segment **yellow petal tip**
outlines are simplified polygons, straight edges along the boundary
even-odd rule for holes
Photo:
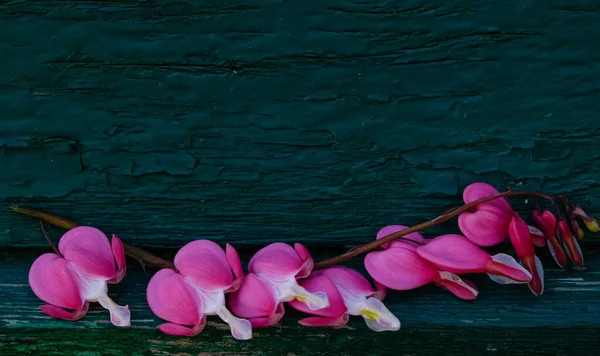
[[[363,309],[362,311],[361,309],[361,314],[364,318],[375,321],[379,319],[380,318],[380,314],[376,312],[371,310]]]

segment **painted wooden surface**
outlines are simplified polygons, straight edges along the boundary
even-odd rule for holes
[[[507,354],[566,355],[592,355],[600,344],[600,308],[597,297],[600,290],[600,250],[596,248],[587,251],[587,271],[572,271],[553,268],[550,258],[542,258],[546,266],[546,293],[541,297],[534,297],[525,286],[500,286],[481,276],[469,277],[479,286],[481,293],[478,300],[469,302],[459,300],[437,287],[429,286],[406,292],[391,292],[385,299],[386,306],[401,319],[402,329],[396,332],[377,333],[369,330],[360,317],[353,317],[349,325],[339,330],[307,328],[296,325],[302,314],[288,307],[280,325],[255,331],[254,339],[242,342],[232,338],[227,327],[215,317],[211,317],[203,333],[193,338],[181,338],[165,336],[156,328],[162,321],[151,313],[146,304],[144,291],[150,277],[137,264],[131,264],[123,283],[111,287],[110,293],[115,302],[129,305],[132,313],[132,328],[119,330],[110,324],[108,313],[94,304],[89,314],[83,320],[73,323],[46,318],[38,309],[40,303],[27,285],[27,271],[37,254],[29,252],[3,253],[0,288],[0,354],[12,354],[5,351],[24,353],[41,351],[74,353],[81,352],[87,355],[149,354],[182,355],[210,354],[221,355],[261,354],[276,355],[347,355],[354,354],[377,355],[455,355]],[[246,261],[253,251],[242,251],[242,256]],[[352,265],[360,269],[360,263],[356,260]]]
[[[164,1],[33,0],[0,2],[0,203],[7,209],[0,209],[0,354],[27,353],[95,355],[199,354],[244,355],[365,354],[496,354],[593,355],[600,345],[599,275],[600,261],[598,235],[583,240],[587,271],[555,270],[546,253],[547,285],[545,296],[535,299],[526,288],[501,286],[475,278],[483,293],[475,303],[462,302],[434,287],[390,295],[385,301],[403,322],[403,329],[395,334],[369,332],[358,318],[341,331],[298,327],[299,313],[290,313],[280,326],[257,331],[255,341],[235,342],[221,324],[213,323],[196,339],[163,337],[155,328],[160,321],[148,311],[143,293],[149,276],[132,263],[125,283],[111,290],[116,301],[130,303],[136,321],[130,330],[111,328],[107,314],[95,308],[82,322],[70,323],[47,319],[36,309],[40,302],[27,287],[27,269],[37,254],[48,248],[35,221],[17,216],[7,208],[20,203],[41,207],[116,234],[136,246],[172,249],[199,237],[247,248],[246,259],[259,246],[276,240],[304,242],[321,258],[335,253],[331,246],[346,247],[372,239],[379,228],[392,223],[411,225],[427,220],[460,203],[460,190],[473,181],[483,180],[501,187],[561,192],[573,197],[591,213],[600,216],[599,158],[600,118],[600,9],[595,1],[361,1]],[[456,232],[451,223],[430,232]]]
[[[485,180],[502,188],[519,187],[573,194],[598,214],[598,182],[600,91],[600,53],[598,40],[600,13],[595,2],[562,0],[538,1],[434,1],[376,2],[356,0],[316,1],[47,1],[31,1],[7,1],[0,3],[0,142],[1,146],[0,199],[6,204],[27,202],[66,215],[86,218],[89,223],[120,233],[126,238],[147,246],[172,246],[200,237],[254,244],[280,239],[319,244],[343,241],[351,245],[372,237],[378,228],[390,223],[415,224],[458,203],[460,189],[475,180]],[[0,213],[0,246],[44,246],[38,235],[4,209]]]

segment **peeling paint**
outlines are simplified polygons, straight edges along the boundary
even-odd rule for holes
[[[556,0],[540,3],[468,2],[385,4],[347,1],[302,5],[266,1],[243,5],[161,4],[160,16],[150,3],[111,2],[110,8],[96,1],[60,1],[60,12],[51,1],[10,2],[0,6],[0,53],[6,61],[0,69],[0,147],[0,199],[7,204],[24,202],[42,206],[114,232],[140,244],[162,247],[180,245],[198,236],[253,245],[277,239],[315,244],[365,242],[384,224],[416,224],[460,203],[459,191],[474,180],[485,180],[503,189],[516,187],[572,194],[589,212],[598,214],[599,176],[592,163],[599,160],[598,82],[588,79],[597,76],[599,58],[593,30],[600,19],[590,8]],[[44,242],[28,223],[0,210],[0,246],[43,246]]]

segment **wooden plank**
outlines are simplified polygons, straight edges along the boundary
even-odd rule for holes
[[[384,303],[403,321],[401,330],[394,333],[376,333],[368,330],[360,318],[353,317],[349,325],[339,330],[300,327],[296,322],[302,315],[288,308],[281,324],[273,327],[255,330],[254,339],[246,342],[235,341],[224,324],[212,316],[204,332],[195,338],[179,338],[163,335],[155,328],[161,321],[151,313],[146,304],[144,292],[149,277],[135,264],[129,265],[127,276],[121,284],[111,287],[110,293],[116,302],[129,305],[132,312],[132,327],[127,329],[117,329],[108,322],[108,313],[94,305],[88,315],[78,322],[61,321],[45,317],[38,309],[40,302],[31,291],[27,283],[27,270],[38,253],[3,250],[1,258],[0,293],[0,353],[5,354],[39,352],[44,349],[45,354],[78,353],[89,355],[207,354],[232,355],[266,354],[283,355],[326,354],[389,354],[416,355],[425,353],[434,355],[463,354],[469,355],[490,354],[591,355],[600,344],[600,309],[597,296],[600,289],[600,249],[592,249],[586,252],[587,271],[576,271],[553,268],[550,259],[542,258],[546,268],[546,293],[541,297],[534,297],[525,286],[504,286],[495,284],[482,276],[471,277],[481,291],[479,299],[471,302],[462,301],[431,285],[409,292],[390,292]],[[242,255],[246,261],[251,251],[243,251]],[[359,267],[361,261],[354,261],[351,265]],[[315,251],[319,255],[329,252]]]
[[[475,180],[486,180],[502,188],[513,187],[569,193],[599,215],[600,186],[594,162],[598,162],[600,82],[591,79],[600,76],[597,30],[600,13],[592,2],[557,0],[524,3],[519,1],[413,1],[402,3],[341,0],[324,2],[278,1],[228,1],[210,5],[181,1],[33,1],[1,2],[0,7],[0,108],[0,182],[0,204],[29,203],[117,233],[140,246],[172,247],[198,237],[254,245],[276,240],[297,240],[313,244],[354,244],[372,236],[379,227],[392,223],[415,224],[457,204],[460,189]],[[25,223],[0,208],[0,246],[42,247],[45,243],[27,219]]]

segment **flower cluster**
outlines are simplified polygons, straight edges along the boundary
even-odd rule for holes
[[[176,270],[167,268],[162,269],[153,276],[149,283],[146,294],[149,306],[156,315],[170,322],[160,325],[159,329],[168,334],[182,336],[193,336],[201,332],[205,324],[207,315],[217,315],[225,322],[229,324],[232,335],[237,339],[250,339],[252,334],[251,324],[246,320],[238,318],[229,311],[225,304],[225,293],[236,291],[240,287],[243,277],[241,262],[237,252],[231,245],[227,245],[225,251],[217,244],[208,240],[197,240],[187,244],[179,250],[174,260]]]
[[[469,300],[477,298],[478,291],[473,283],[461,278],[456,274],[485,273],[494,281],[503,284],[518,284],[527,283],[531,291],[538,296],[544,292],[544,271],[541,261],[536,255],[535,247],[548,247],[557,264],[562,268],[566,266],[568,257],[576,266],[583,267],[583,255],[574,233],[580,240],[584,233],[574,218],[579,217],[592,233],[600,230],[597,220],[589,216],[578,206],[567,205],[567,219],[563,219],[558,209],[555,214],[538,206],[532,213],[533,225],[528,225],[524,220],[512,207],[506,198],[503,197],[477,204],[474,208],[460,213],[458,217],[458,225],[462,235],[455,234],[439,236],[432,239],[425,239],[419,232],[413,232],[404,236],[402,240],[397,240],[382,245],[383,250],[369,252],[365,259],[365,266],[370,275],[378,282],[391,289],[398,290],[414,289],[431,282],[446,289],[461,299]],[[463,192],[464,203],[469,204],[484,198],[499,195],[499,191],[489,184],[479,182],[469,185]],[[520,262],[511,256],[503,253],[491,256],[481,248],[500,244],[508,239],[511,243]],[[400,225],[393,225],[383,228],[377,235],[378,239],[408,228]]]
[[[153,276],[148,286],[147,295],[149,306],[156,315],[170,322],[159,326],[160,330],[168,334],[182,336],[194,336],[202,330],[207,315],[217,315],[225,322],[229,324],[234,338],[243,340],[252,338],[252,328],[267,327],[278,323],[284,315],[284,303],[288,301],[293,308],[320,316],[301,320],[301,325],[322,326],[343,326],[348,320],[348,315],[362,315],[373,330],[397,330],[401,323],[390,313],[380,301],[384,294],[373,289],[365,277],[353,270],[343,267],[333,267],[312,273],[314,262],[307,249],[301,244],[290,245],[282,243],[273,243],[258,251],[251,259],[248,265],[249,273],[243,276],[240,260],[233,247],[228,245],[225,253],[216,243],[206,240],[196,240],[184,246],[175,257],[175,270],[167,268],[161,270]],[[228,293],[230,307],[235,316],[225,306],[225,293]]]
[[[37,258],[32,265],[29,272],[29,284],[36,296],[48,304],[40,307],[43,313],[49,316],[66,320],[79,320],[88,312],[89,302],[97,302],[110,312],[111,322],[117,326],[130,326],[130,313],[127,307],[118,306],[107,295],[107,283],[114,284],[120,282],[126,272],[125,254],[122,242],[118,237],[113,235],[111,244],[104,233],[95,228],[83,226],[72,229],[64,234],[55,253],[46,253]]]
[[[211,240],[195,240],[182,247],[177,253],[172,263],[130,246],[127,255],[145,261],[159,261],[162,268],[152,276],[146,291],[147,302],[153,313],[167,322],[157,327],[166,334],[181,336],[194,336],[202,331],[206,323],[206,317],[215,315],[229,325],[233,337],[240,340],[252,339],[252,329],[275,325],[283,318],[286,305],[306,314],[298,323],[304,326],[323,327],[341,327],[347,324],[350,316],[361,316],[369,329],[380,332],[400,330],[400,321],[383,303],[387,290],[411,290],[430,283],[447,290],[462,300],[475,300],[480,292],[463,274],[485,274],[495,282],[503,284],[526,284],[535,295],[542,295],[544,288],[544,269],[535,249],[547,247],[557,264],[564,269],[570,259],[576,266],[583,267],[583,255],[578,243],[584,234],[577,219],[583,222],[589,231],[600,232],[598,221],[588,215],[578,206],[571,205],[566,198],[538,193],[508,192],[501,193],[489,184],[478,182],[470,185],[463,192],[464,205],[417,227],[391,225],[380,229],[374,240],[343,255],[315,264],[309,250],[302,244],[272,243],[256,252],[249,261],[245,275],[240,257],[233,246],[227,244],[225,249]],[[93,227],[79,226],[67,220],[27,207],[17,211],[38,217],[52,223],[73,228],[63,235],[55,252],[42,255],[33,264],[28,278],[33,292],[48,304],[41,307],[42,312],[52,317],[68,320],[78,320],[87,313],[89,302],[97,302],[110,312],[111,322],[117,326],[130,326],[129,309],[115,304],[107,295],[107,284],[120,282],[126,272],[124,244],[114,234],[110,243],[105,234]],[[532,226],[512,207],[508,199],[509,195],[528,195],[552,200],[556,209],[554,213],[538,206],[531,214]],[[457,215],[460,234],[447,234],[426,239],[418,230],[440,223]],[[336,264],[365,252],[364,265],[373,283],[358,271]],[[508,240],[513,245],[515,257],[502,252],[491,256],[484,248],[500,244]],[[561,214],[557,200],[565,207]]]

